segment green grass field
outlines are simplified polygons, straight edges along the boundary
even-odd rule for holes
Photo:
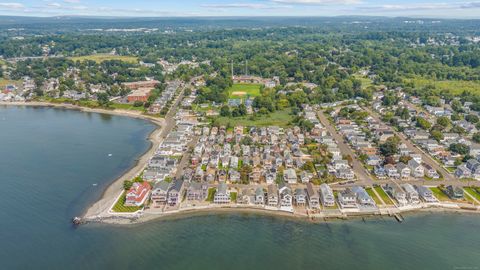
[[[415,87],[420,88],[424,87],[428,85],[434,85],[437,91],[445,90],[455,95],[458,95],[465,91],[473,93],[480,94],[480,81],[470,81],[452,80],[436,81],[438,80],[429,79],[421,77],[413,77],[415,78],[406,79],[406,81],[414,83]]]
[[[230,99],[241,98],[246,98],[247,96],[251,97],[255,97],[260,95],[260,89],[261,85],[259,84],[233,84],[228,90],[228,94]]]
[[[231,126],[241,125],[246,127],[253,126],[257,126],[261,127],[268,126],[276,126],[285,127],[289,126],[290,122],[293,120],[294,116],[290,114],[290,109],[276,111],[267,115],[260,115],[252,119],[249,115],[241,117],[217,117],[213,119],[220,125],[227,125],[229,122]]]
[[[132,104],[128,104],[113,103],[109,105],[111,106],[110,107],[115,109],[130,110],[140,111],[144,112],[146,111],[144,107],[143,106],[137,107],[133,106]]]
[[[124,206],[124,205],[126,198],[126,192],[123,192],[123,193],[115,204],[112,209],[115,212],[135,212],[142,209],[144,207],[128,206]]]
[[[379,186],[378,186],[374,188],[375,190],[379,195],[385,203],[387,205],[394,205],[393,201],[390,198],[384,190]]]
[[[95,54],[91,55],[71,57],[68,58],[74,61],[82,61],[91,60],[100,63],[104,61],[113,60],[118,60],[131,63],[138,63],[138,58],[134,56],[122,56],[118,55],[102,54]]]
[[[230,194],[230,198],[232,202],[236,202],[237,200],[237,192],[231,192]]]
[[[440,201],[450,201],[450,198],[438,187],[431,187],[430,189],[433,193],[436,198]]]
[[[480,193],[478,192],[478,188],[470,187],[466,187],[463,189],[475,198],[480,201]]]
[[[362,89],[364,89],[368,88],[368,87],[373,85],[373,83],[371,79],[367,77],[363,76],[360,74],[356,74],[354,75],[355,79],[360,80],[362,84]]]
[[[373,201],[374,200],[377,205],[383,205],[379,198],[376,195],[372,189],[373,188],[367,188],[365,189],[371,198],[372,197]]]
[[[206,201],[211,202],[213,202],[216,191],[216,188],[212,187],[208,189],[208,195]]]

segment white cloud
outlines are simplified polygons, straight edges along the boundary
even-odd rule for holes
[[[65,3],[80,3],[80,0],[64,0]]]
[[[359,0],[271,0],[271,1],[276,3],[291,4],[312,5],[330,5],[339,4],[343,5],[348,4],[358,4],[362,2]]]
[[[52,3],[48,3],[47,6],[53,8],[61,8],[62,6],[58,3],[54,2],[50,2]]]
[[[25,6],[24,5],[20,3],[15,3],[11,2],[9,3],[0,3],[0,8],[13,9],[23,9]]]
[[[249,9],[262,9],[269,8],[269,6],[264,4],[246,3],[234,3],[232,4],[202,4],[201,6],[205,8],[222,9],[226,9],[235,8],[233,9],[239,8],[244,9],[242,8]]]

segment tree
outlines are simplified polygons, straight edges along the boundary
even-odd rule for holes
[[[472,139],[474,142],[479,143],[480,143],[480,132],[476,132],[478,133],[473,134]]]
[[[416,120],[416,126],[421,128],[425,130],[426,130],[430,129],[431,125],[432,124],[425,119],[421,117],[417,117]]]
[[[453,100],[451,103],[451,105],[452,109],[456,112],[463,112],[463,107],[460,101],[458,100]]]
[[[108,106],[110,102],[108,96],[108,94],[106,93],[98,93],[97,96],[97,100],[100,106],[104,107]]]
[[[125,180],[123,184],[123,188],[126,190],[128,190],[132,187],[133,183],[133,181]]]
[[[449,150],[455,153],[457,153],[461,155],[467,155],[469,152],[470,151],[469,146],[466,145],[461,143],[454,143],[449,146]]]
[[[230,117],[231,115],[230,109],[229,106],[225,105],[221,107],[220,111],[220,115],[224,117]]]
[[[404,163],[407,164],[412,158],[409,156],[402,155],[399,159],[399,161]]]
[[[465,120],[473,124],[477,123],[478,121],[479,123],[479,117],[476,115],[470,114],[465,116]]]
[[[399,144],[399,142],[398,138],[394,137],[389,137],[386,142],[380,145],[379,149],[382,155],[387,156],[391,156],[397,154],[399,150],[398,148]]]
[[[443,140],[444,137],[442,132],[438,130],[432,130],[430,133],[433,138],[439,142],[439,141]]]
[[[449,127],[451,123],[450,119],[448,117],[444,116],[437,118],[437,124],[445,128]]]

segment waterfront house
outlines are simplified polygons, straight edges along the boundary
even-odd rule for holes
[[[264,205],[265,203],[265,193],[262,187],[257,187],[255,191],[255,200],[254,200],[256,205]]]
[[[416,189],[419,195],[425,202],[430,203],[436,202],[438,201],[433,194],[433,193],[428,187],[424,186],[415,186]]]
[[[279,199],[278,190],[276,184],[270,184],[272,185],[268,185],[267,192],[267,198],[268,206],[278,206]]]
[[[154,207],[158,207],[158,206],[166,203],[167,202],[168,194],[168,190],[171,184],[164,180],[162,180],[155,184],[155,185],[152,191],[151,198]]]
[[[354,194],[355,193],[358,204],[365,207],[375,207],[376,205],[373,199],[372,199],[364,188],[359,186],[355,186],[351,188],[351,190]]]
[[[291,188],[287,186],[283,183],[282,182],[279,188],[280,206],[283,208],[291,208],[292,206],[293,197]]]
[[[126,199],[124,205],[127,206],[140,206],[144,204],[146,200],[151,189],[151,188],[148,182],[144,182],[140,183],[139,182],[135,182],[126,194]]]
[[[326,207],[331,207],[335,205],[335,199],[334,194],[330,186],[324,183],[320,185],[320,197],[322,204]]]
[[[417,204],[420,202],[419,197],[419,195],[416,189],[410,184],[406,183],[407,184],[402,184],[403,189],[405,190],[406,196],[407,201],[411,204]]]
[[[356,200],[357,202],[356,194],[349,188],[339,192],[338,195],[338,201],[341,208],[358,208],[357,204]]]
[[[172,206],[178,205],[176,204],[179,203],[182,197],[182,189],[184,181],[180,179],[177,179],[171,183],[168,193],[167,203]]]
[[[296,188],[294,194],[295,204],[298,206],[305,206],[307,201],[307,195],[304,189],[302,188]]]
[[[217,204],[225,204],[230,203],[230,196],[227,190],[227,186],[226,183],[222,182],[218,184],[216,194],[215,192],[214,199],[214,203]]]
[[[208,191],[208,187],[205,183],[192,182],[187,189],[187,200],[192,201],[202,201],[206,199]],[[152,197],[153,199],[153,194]]]
[[[399,206],[403,206],[407,205],[408,201],[407,200],[405,191],[402,188],[395,184],[387,184],[384,186],[384,190],[389,194],[398,202]]]
[[[464,193],[463,189],[460,186],[450,185],[446,187],[446,192],[448,196],[452,199],[456,200],[460,200],[464,198]]]
[[[314,188],[312,183],[307,183],[307,195],[308,203],[310,208],[315,209],[319,208],[319,204],[320,198],[318,191],[315,189]]]
[[[286,183],[293,184],[297,183],[297,177],[296,173],[294,169],[288,169],[284,171],[284,180]]]
[[[248,205],[255,204],[255,197],[256,196],[252,195],[251,189],[247,188],[243,188],[237,200],[238,203]]]

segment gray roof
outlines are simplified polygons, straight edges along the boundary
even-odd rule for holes
[[[166,182],[168,181],[163,180],[155,184],[154,189],[155,191],[155,189],[159,189],[165,191],[167,191],[170,186],[170,183]]]

